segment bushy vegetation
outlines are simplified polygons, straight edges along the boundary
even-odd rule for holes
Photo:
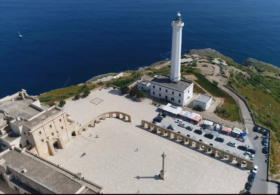
[[[59,105],[61,108],[67,103],[63,100],[60,100]]]
[[[121,77],[116,79],[111,82],[111,85],[115,86],[120,87],[120,88],[125,87],[129,85],[135,81],[141,78],[141,76],[139,72],[137,71],[133,71],[130,76],[126,77]]]
[[[146,98],[146,94],[141,90],[140,90],[136,87],[132,88],[129,92],[129,95],[132,97],[136,97],[138,99],[145,99]]]
[[[80,99],[80,95],[78,94],[76,94],[75,97],[76,100]]]
[[[78,86],[73,86],[59,89],[48,92],[45,93],[39,96],[40,103],[41,102],[43,102],[47,104],[48,105],[54,105],[54,102],[58,102],[58,101],[67,99],[68,98],[73,97],[78,94],[83,93],[86,88],[90,90],[95,88],[95,85],[89,84],[86,85]]]
[[[194,108],[194,110],[201,111],[203,111],[202,107],[198,105],[197,104]]]
[[[123,87],[119,90],[121,90],[122,94],[127,94],[129,92],[129,88],[126,86],[127,87]]]

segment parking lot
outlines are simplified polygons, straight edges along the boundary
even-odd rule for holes
[[[252,144],[250,140],[246,138],[244,143],[237,140],[233,137],[220,132],[221,131],[215,131],[207,129],[202,129],[199,125],[195,125],[186,121],[183,121],[186,127],[189,126],[193,128],[194,129],[190,130],[184,128],[177,125],[179,124],[174,121],[178,118],[174,118],[169,115],[167,115],[159,124],[158,122],[159,126],[160,126],[164,125],[166,129],[171,123],[175,126],[175,130],[173,131],[178,132],[178,131],[183,135],[189,135],[192,139],[194,135],[196,140],[203,140],[201,141],[208,144],[212,143],[214,147],[216,147],[220,149],[228,150],[231,152],[229,153],[234,153],[238,155],[242,155],[243,157],[244,151],[238,149],[236,148],[240,145],[246,145],[254,149]],[[225,138],[223,143],[213,140],[217,137]],[[215,137],[212,139],[210,139],[203,136],[207,133],[211,134]],[[197,129],[200,129],[204,132],[200,135],[193,132]],[[236,143],[236,147],[232,147],[226,144],[229,142],[234,142]]]

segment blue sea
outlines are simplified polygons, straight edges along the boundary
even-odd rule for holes
[[[82,83],[94,76],[110,72],[119,72],[127,70],[133,70],[150,65],[154,62],[170,58],[172,31],[171,23],[179,10],[185,23],[183,30],[182,47],[182,54],[191,49],[212,48],[240,63],[250,57],[273,64],[280,67],[280,0],[142,0],[41,0],[0,0],[0,98],[14,93],[25,88],[30,96],[63,87],[69,76],[71,85]],[[22,35],[22,40],[18,35],[18,29]]]

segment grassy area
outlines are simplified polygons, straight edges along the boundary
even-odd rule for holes
[[[48,92],[47,92],[43,94],[38,97],[41,103],[42,102],[43,102],[48,105],[54,105],[54,103],[74,96],[78,93],[82,93],[83,92],[82,87],[83,87],[82,85],[80,86],[76,85],[78,86],[72,86],[55,90]],[[87,84],[87,87],[90,89],[94,89],[95,87],[95,85],[91,84]]]
[[[216,97],[224,98],[224,104],[216,111],[217,115],[228,120],[235,121],[241,121],[241,119],[239,113],[239,109],[236,102],[235,101],[229,94],[216,86],[208,80],[207,80],[205,76],[199,73],[193,73],[197,78],[196,82],[207,91],[212,95]]]
[[[280,170],[280,157],[279,153],[280,133],[280,96],[280,82],[279,80],[268,77],[261,76],[257,74],[247,71],[251,75],[251,79],[244,78],[239,74],[231,75],[230,80],[232,84],[236,89],[248,102],[250,106],[254,113],[257,123],[270,129],[273,131],[272,138],[272,145],[271,166],[271,170],[272,176],[277,173],[279,174]]]
[[[193,92],[196,93],[206,94],[205,93],[205,91],[196,84],[194,82],[194,88]]]
[[[128,86],[129,85],[141,77],[141,76],[140,72],[136,71],[133,71],[130,76],[125,77],[121,77],[113,80],[109,82],[107,82],[113,86],[116,86],[121,88],[124,87]]]

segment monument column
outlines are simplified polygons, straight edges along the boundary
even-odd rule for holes
[[[164,168],[164,160],[166,156],[164,152],[162,155],[161,155],[163,159],[162,162],[162,170],[160,171],[160,175],[161,179],[165,180],[166,178],[166,173],[165,175],[166,172]]]

